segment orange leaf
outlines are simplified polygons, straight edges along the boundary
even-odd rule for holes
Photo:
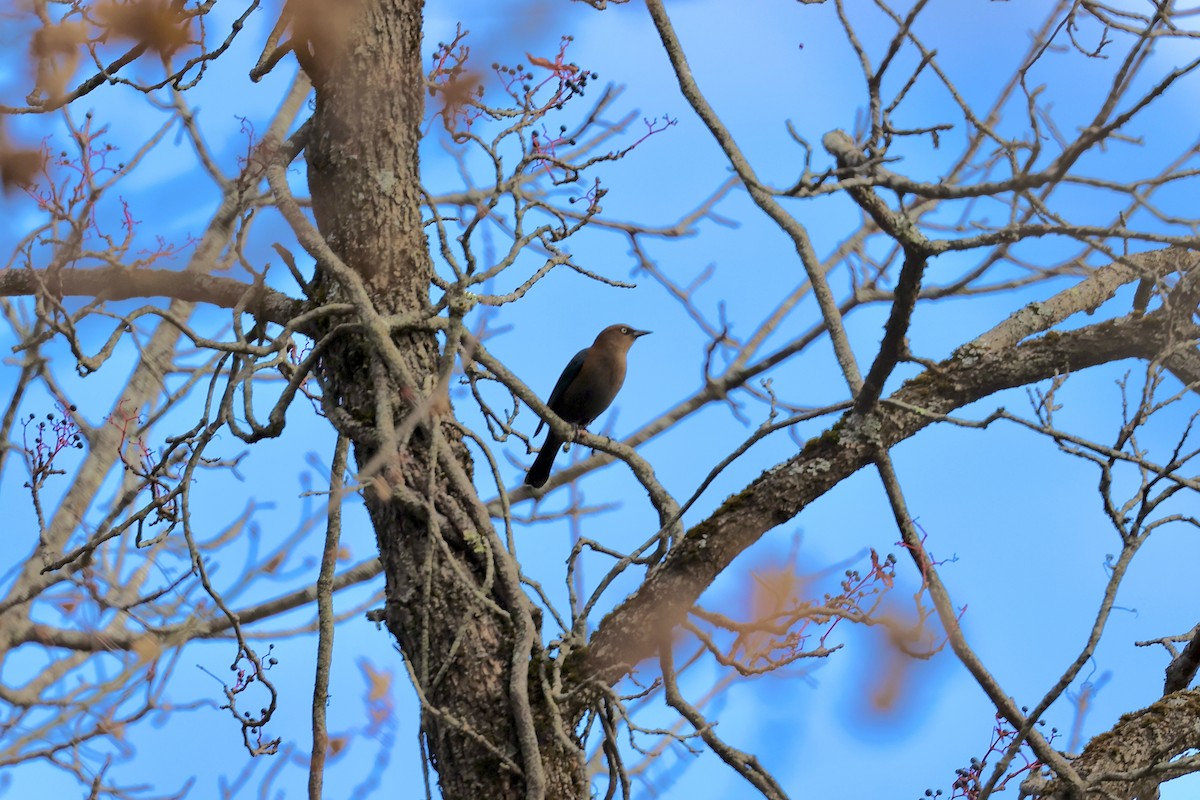
[[[577,66],[570,64],[563,64],[558,61],[551,61],[547,59],[536,57],[527,52],[526,55],[532,64],[555,72],[564,71],[573,74],[578,71]]]
[[[377,703],[387,697],[390,693],[393,674],[389,671],[377,671],[366,659],[359,659],[359,665],[368,683],[368,702]]]

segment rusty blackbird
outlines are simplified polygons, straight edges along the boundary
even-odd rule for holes
[[[547,406],[565,421],[580,427],[586,427],[609,406],[621,387],[625,378],[627,353],[636,339],[651,332],[617,323],[602,330],[591,346],[582,350],[573,357],[561,374],[547,402]],[[525,484],[540,488],[547,480],[554,461],[564,440],[551,428],[536,459],[525,477]],[[542,419],[534,433],[535,437],[546,422]]]

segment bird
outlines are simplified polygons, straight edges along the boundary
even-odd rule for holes
[[[566,422],[585,428],[610,405],[625,380],[627,352],[637,339],[652,332],[636,329],[626,324],[615,324],[607,327],[598,334],[593,344],[577,353],[569,362],[558,379],[547,402],[547,406]],[[564,441],[551,427],[536,459],[528,471],[524,483],[533,487],[541,487],[547,482],[552,465]],[[536,437],[545,424],[545,420],[541,420],[533,433]]]

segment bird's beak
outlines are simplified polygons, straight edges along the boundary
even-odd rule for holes
[[[635,329],[631,331],[632,335],[635,339],[652,333],[651,331],[639,330]]]

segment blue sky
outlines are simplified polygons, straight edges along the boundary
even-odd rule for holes
[[[1105,557],[1120,547],[1096,496],[1097,469],[1059,453],[1051,441],[1001,421],[985,431],[933,427],[893,452],[912,513],[928,536],[971,642],[1005,689],[1023,705],[1035,704],[1081,646],[1105,585]],[[720,735],[739,748],[757,753],[791,794],[918,798],[927,787],[950,793],[954,770],[985,751],[992,731],[992,706],[948,651],[911,666],[904,699],[891,714],[876,713],[864,701],[880,684],[881,632],[841,626],[835,637],[844,650],[781,676],[738,682],[719,700]],[[614,110],[679,120],[621,161],[601,168],[607,217],[670,225],[727,178],[729,166],[681,96],[644,8],[636,3],[598,13],[579,4],[457,2],[427,9],[426,52],[464,22],[477,66],[554,54],[560,35],[574,35],[570,59],[625,88]],[[747,13],[729,15],[727,3],[687,1],[668,6],[698,82],[764,180],[783,186],[797,177],[804,152],[786,134],[785,118],[816,147],[830,129],[852,130],[863,103],[862,77],[829,6],[763,1]],[[622,236],[588,232],[570,245],[580,266],[638,287],[617,290],[560,269],[490,323],[507,329],[487,345],[537,391],[548,393],[563,364],[605,325],[620,321],[655,332],[635,346],[625,387],[612,410],[594,425],[624,436],[699,388],[705,340],[680,307],[635,266]],[[1154,536],[1125,581],[1108,633],[1083,677],[1104,684],[1084,721],[1085,739],[1158,698],[1165,659],[1161,649],[1134,648],[1133,641],[1184,632],[1196,623],[1193,609],[1179,602],[1199,550],[1193,530],[1167,528]],[[766,537],[719,579],[702,601],[709,608],[740,611],[754,577],[780,565],[798,539],[802,571],[820,575],[821,592],[837,584],[830,565],[865,567],[868,548],[898,555],[898,603],[918,587],[875,473],[863,470]],[[737,335],[744,335],[803,275],[789,242],[736,190],[716,207],[736,228],[702,221],[694,237],[646,246],[661,268],[681,284],[714,267],[696,302],[714,318],[722,303]],[[358,616],[339,627],[330,711],[333,732],[362,724],[364,681],[359,659],[395,672],[395,728],[363,737],[329,769],[330,796],[348,796],[384,753],[383,796],[422,797],[415,704],[389,636]],[[300,403],[283,438],[254,446],[236,478],[206,474],[197,521],[215,532],[257,497],[257,534],[265,544],[289,535],[303,515],[305,480],[332,449],[333,434]],[[1043,10],[1039,3],[935,2],[918,26],[967,97],[985,102],[1007,78]],[[170,792],[197,770],[196,747],[206,754],[192,797],[218,797],[218,774],[231,781],[247,764],[237,731],[225,712],[205,706],[128,733],[138,756],[116,774]],[[190,97],[223,165],[231,170],[245,147],[241,117],[261,133],[284,87],[290,63],[256,86],[243,78],[272,20],[261,13]],[[128,177],[121,190],[147,228],[176,240],[201,233],[217,194],[199,174],[186,143],[172,131],[164,145]],[[767,413],[751,402],[748,428],[723,407],[708,408],[640,449],[666,487],[683,498]],[[1026,303],[1068,286],[1060,279],[1021,292],[921,305],[910,336],[915,353],[936,360]],[[1194,127],[1196,82],[1188,80],[1130,132],[1147,136],[1147,146],[1116,145],[1087,166],[1110,176],[1173,157]],[[618,503],[617,509],[583,521],[583,534],[619,548],[638,544],[658,526],[630,471],[616,464],[585,480],[587,503]],[[1062,393],[1061,425],[1105,441],[1114,435],[1122,402],[1116,379],[1144,367],[1130,362],[1073,376]],[[281,709],[270,731],[303,754],[307,749],[313,639],[274,638]],[[1103,66],[1052,53],[1035,73],[1065,130],[1085,120],[1103,87]],[[752,789],[708,753],[694,758],[674,747],[657,774],[667,797],[749,797]],[[824,341],[771,374],[781,397],[815,407],[843,399],[846,389]],[[78,114],[93,107],[123,152],[133,151],[165,118],[126,89],[105,89],[79,103]],[[518,549],[525,569],[560,599],[570,531],[558,522],[517,528]],[[226,642],[185,647],[169,694],[175,703],[220,702],[220,687],[204,670],[222,674],[232,649]],[[777,433],[725,471],[684,519],[697,523],[730,493],[797,450],[794,439]],[[790,204],[823,257],[837,246],[858,217],[845,198]],[[95,402],[92,422],[102,420],[130,366],[124,358],[85,380],[74,378],[65,347],[52,347],[68,389]],[[40,765],[11,770],[0,797],[70,796],[74,782]],[[14,510],[18,546],[5,559],[22,558],[35,529],[17,463],[0,476],[0,506]],[[939,150],[915,144],[895,170],[930,180],[960,150],[962,133],[954,130]],[[847,324],[860,361],[869,362],[885,315],[881,308],[856,311]],[[432,138],[422,154],[427,186],[433,192],[458,188],[455,165]],[[252,785],[279,767],[273,789],[301,797],[305,770],[278,757],[253,764]],[[289,236],[277,215],[265,215],[246,250],[283,273],[269,246]],[[347,502],[346,542],[356,560],[370,554],[374,540],[359,503]],[[1108,221],[1114,203],[1093,193],[1067,189],[1077,219]],[[921,87],[906,122],[947,116],[944,93]],[[817,320],[816,306],[807,298],[765,347],[769,351]],[[289,576],[315,575],[320,534],[305,538],[287,564]],[[1001,406],[1025,414],[1029,402],[1023,389],[990,398],[960,413],[976,419]],[[5,200],[4,240],[11,241],[32,219],[27,201],[14,194]],[[858,8],[865,45],[876,54],[892,28],[873,10]],[[18,119],[9,128],[26,141],[63,132],[54,119]],[[1158,454],[1172,444],[1186,416],[1173,411],[1145,445]],[[6,100],[28,91],[19,67],[8,60],[0,77]],[[39,669],[36,655],[5,661],[3,681]],[[1022,250],[1026,259],[1052,259],[1070,248],[1039,241]],[[684,690],[697,697],[720,677],[712,670],[688,676]],[[1046,715],[1048,725],[1069,729],[1074,710],[1061,700]],[[937,282],[962,266],[949,256],[931,263],[928,279]],[[221,558],[231,571],[254,544],[248,535]],[[1189,796],[1197,782],[1185,780],[1164,787],[1165,800]],[[1154,56],[1162,64],[1193,57],[1171,45]],[[584,568],[593,586],[607,564],[597,557]],[[828,418],[799,428],[800,442],[833,422]],[[553,510],[566,504],[562,489],[539,507]],[[668,725],[675,717],[659,710],[642,722]],[[216,330],[224,314],[203,311],[200,320]],[[361,592],[337,598],[339,609],[364,600]],[[34,392],[25,405],[40,412],[48,398]],[[520,483],[521,469],[506,463],[508,485]],[[633,584],[626,580],[608,598],[615,604]],[[521,464],[532,458],[511,445],[506,451]],[[469,419],[468,396],[457,407]]]

